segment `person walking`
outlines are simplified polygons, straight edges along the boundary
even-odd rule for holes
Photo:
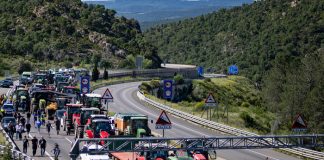
[[[22,133],[24,128],[22,124],[23,123],[19,123],[17,131],[18,136],[19,140],[22,140]]]
[[[41,156],[44,156],[46,147],[46,141],[43,137],[42,135],[40,142],[39,140],[39,145],[41,149]]]
[[[8,129],[9,135],[12,139],[13,138],[14,130],[15,132],[15,127],[12,121],[10,121],[8,125]]]
[[[28,135],[29,135],[31,127],[31,124],[29,123],[28,122],[25,126],[27,134]]]
[[[27,154],[27,148],[29,147],[29,143],[27,137],[28,136],[24,136],[23,145],[23,153]]]
[[[20,124],[21,122],[24,127],[26,123],[26,119],[23,117],[21,117],[20,122]]]
[[[38,144],[38,140],[35,135],[32,140],[32,151],[33,149],[32,153],[33,151],[33,156],[35,156],[37,149]]]
[[[56,142],[54,148],[52,151],[53,155],[54,153],[55,160],[59,160],[58,159],[60,152],[59,146]]]
[[[37,113],[35,113],[33,114],[34,120],[34,125],[35,123],[36,124],[37,118],[38,120],[38,116]],[[35,126],[36,129],[36,125]]]
[[[27,121],[27,123],[30,123],[31,113],[29,112],[28,111],[26,115]]]
[[[16,124],[15,128],[16,138],[17,140],[19,137],[19,132],[18,134],[19,130],[19,124]]]
[[[47,130],[48,134],[49,138],[50,136],[50,131],[52,127],[51,123],[50,122],[49,120],[48,123],[46,125]]]
[[[45,121],[46,123],[45,118],[44,114],[43,113],[41,116],[41,121],[43,126],[45,126]]]
[[[38,133],[40,133],[41,123],[41,122],[38,118],[35,125],[36,129],[37,127]]]
[[[58,136],[60,129],[60,120],[57,118],[56,117],[55,123],[57,134]]]

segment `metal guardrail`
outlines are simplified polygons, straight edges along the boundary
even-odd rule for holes
[[[172,77],[176,74],[180,74],[184,76],[186,78],[198,78],[198,74],[196,68],[176,68],[178,69],[172,68],[165,68],[161,69],[152,69],[134,70],[130,70],[119,72],[109,73],[108,71],[108,77],[112,78],[119,77],[129,77],[127,76],[134,77],[138,76],[143,77]],[[99,78],[103,78],[103,74],[100,74]]]
[[[3,135],[6,139],[6,141],[11,147],[12,158],[14,159],[29,160],[34,160],[31,157],[24,153],[22,153],[16,143],[12,139],[6,132],[2,127],[3,126],[0,126],[0,130]],[[0,151],[3,152],[7,146],[4,146],[0,145]]]
[[[250,132],[246,131],[232,127],[222,124],[204,119],[185,112],[180,111],[154,101],[148,98],[143,94],[139,91],[138,90],[137,95],[140,100],[144,101],[153,106],[159,109],[164,110],[168,112],[173,115],[192,122],[200,125],[229,134],[239,136],[258,136],[260,135]],[[281,150],[295,154],[306,158],[317,159],[324,159],[324,153],[300,147],[296,148],[292,148],[294,149],[286,148],[282,148]]]
[[[187,151],[206,151],[222,149],[243,149],[276,148],[283,148],[303,146],[314,147],[324,147],[324,134],[320,134],[316,135],[300,135],[262,136],[235,136],[213,137],[184,138],[157,138],[153,137],[131,138],[94,138],[90,139],[86,138],[82,139],[77,139],[73,145],[70,151],[70,158],[75,159],[81,154],[101,154],[117,152],[145,152],[186,150]],[[87,148],[98,148],[95,150],[90,150]]]

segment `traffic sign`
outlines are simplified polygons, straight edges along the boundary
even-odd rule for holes
[[[164,110],[163,110],[160,115],[157,121],[156,122],[156,129],[171,129],[172,124],[169,118]]]
[[[166,99],[171,99],[172,97],[173,85],[172,87],[173,83],[173,80],[164,80],[164,90],[163,97]]]
[[[84,94],[90,93],[90,77],[88,76],[81,76],[80,79],[80,83],[81,81],[80,85],[80,89],[83,95]]]
[[[301,131],[305,131],[307,130],[307,126],[306,122],[302,117],[300,114],[298,114],[293,123],[292,128],[293,131],[298,131],[296,132]]]
[[[112,102],[113,101],[113,97],[109,89],[107,88],[105,92],[102,97],[102,99],[108,100],[106,101],[108,102]]]
[[[238,67],[236,65],[233,65],[229,66],[228,70],[228,74],[231,75],[237,75],[239,70],[238,71]]]
[[[214,97],[210,92],[206,100],[205,101],[205,105],[208,106],[216,106],[217,103]]]

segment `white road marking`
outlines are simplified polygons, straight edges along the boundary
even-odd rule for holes
[[[64,138],[72,144],[73,142],[67,138],[66,137]]]

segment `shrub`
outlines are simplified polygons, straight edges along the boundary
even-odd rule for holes
[[[104,70],[103,79],[107,80],[108,78],[108,72],[105,68]]]
[[[183,84],[184,83],[184,79],[182,75],[180,74],[178,74],[173,77],[175,78],[173,78],[176,84]]]
[[[253,127],[257,126],[256,122],[253,117],[250,116],[248,112],[243,111],[240,115],[240,119],[241,117],[244,121],[245,125],[245,127],[255,128]]]

